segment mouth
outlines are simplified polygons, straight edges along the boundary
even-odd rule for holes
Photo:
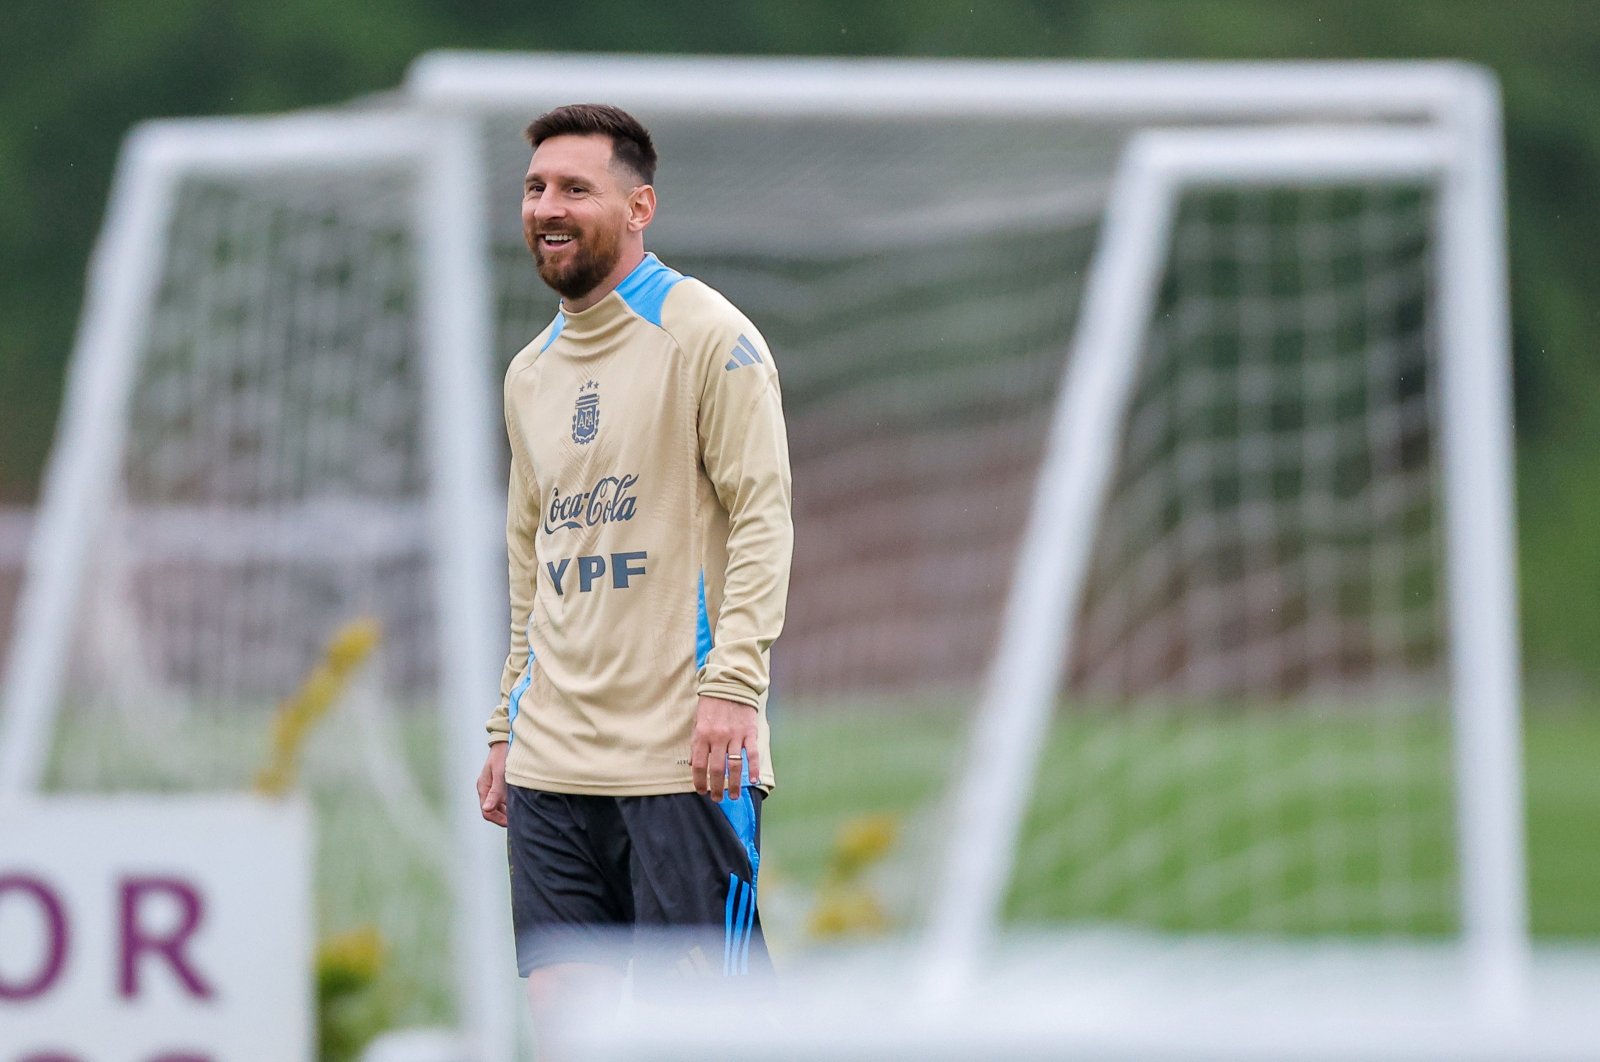
[[[569,246],[575,242],[575,235],[570,233],[549,232],[540,234],[538,238],[538,245],[545,250],[559,250]]]

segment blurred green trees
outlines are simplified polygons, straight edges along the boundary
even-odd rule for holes
[[[135,121],[156,116],[257,113],[339,101],[393,87],[416,54],[438,47],[538,50],[1124,58],[1284,59],[1453,57],[1483,63],[1500,75],[1505,95],[1510,202],[1524,623],[1530,672],[1556,681],[1594,683],[1600,669],[1600,550],[1591,539],[1600,517],[1600,225],[1600,9],[1586,0],[1301,0],[894,0],[866,5],[850,0],[650,0],[593,0],[565,5],[529,0],[289,0],[239,4],[208,0],[8,0],[0,24],[0,238],[5,270],[0,295],[0,503],[32,499],[52,434],[86,266],[120,140]]]

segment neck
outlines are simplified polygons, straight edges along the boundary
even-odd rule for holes
[[[644,260],[645,252],[642,242],[624,251],[613,268],[604,279],[588,292],[576,298],[563,298],[561,305],[564,313],[580,313],[595,305],[618,286]]]

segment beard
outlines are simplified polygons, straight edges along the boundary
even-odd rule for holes
[[[563,261],[558,262],[554,256],[548,255],[536,237],[533,252],[538,273],[544,282],[564,298],[576,299],[587,294],[609,275],[621,257],[621,240],[613,235],[608,239],[605,235],[576,230],[574,234],[578,246],[571,251],[562,253]]]

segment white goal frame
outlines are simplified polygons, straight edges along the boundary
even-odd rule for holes
[[[1455,62],[1127,63],[1020,61],[662,58],[436,53],[414,63],[406,84],[413,100],[465,114],[597,97],[659,115],[874,117],[1082,116],[1157,122],[1408,122],[1405,130],[1314,131],[1149,133],[1127,148],[1089,286],[990,676],[973,731],[984,749],[958,787],[955,825],[926,943],[924,989],[936,998],[967,984],[993,935],[1042,739],[1065,663],[1060,654],[1078,600],[1115,443],[1177,190],[1195,184],[1300,183],[1394,178],[1437,181],[1441,420],[1448,623],[1464,950],[1486,1006],[1505,1013],[1520,1008],[1528,957],[1520,729],[1520,658],[1515,586],[1509,336],[1499,90],[1492,74]]]
[[[1462,939],[1479,998],[1493,1012],[1511,1015],[1521,1010],[1528,963],[1512,527],[1509,385],[1506,355],[1504,281],[1493,263],[1499,244],[1493,220],[1478,213],[1488,177],[1447,133],[1350,127],[1224,128],[1141,131],[1126,147],[1090,277],[1017,570],[1031,574],[1013,581],[996,659],[974,729],[986,752],[961,781],[955,828],[928,942],[924,989],[936,1000],[965,989],[996,922],[1049,721],[1087,577],[1095,529],[1110,489],[1117,437],[1129,405],[1181,195],[1187,191],[1249,187],[1311,187],[1368,182],[1433,183],[1439,188],[1434,256],[1440,296],[1440,439],[1443,471],[1457,816],[1460,850]]]
[[[455,850],[447,875],[456,909],[452,981],[467,1047],[480,1059],[514,1058],[517,1028],[503,854],[496,831],[482,820],[470,787],[483,763],[486,695],[503,662],[502,580],[497,571],[502,526],[492,436],[476,428],[496,420],[484,379],[460,368],[483,363],[491,332],[477,140],[464,121],[406,113],[331,113],[276,118],[161,121],[140,126],[125,143],[93,262],[62,413],[30,549],[0,718],[0,801],[22,801],[38,792],[49,757],[71,639],[97,520],[111,502],[128,439],[130,401],[180,184],[184,178],[318,172],[345,167],[391,166],[416,177],[414,209],[425,421],[430,479],[429,518],[439,616],[439,702],[445,715],[448,814]]]

